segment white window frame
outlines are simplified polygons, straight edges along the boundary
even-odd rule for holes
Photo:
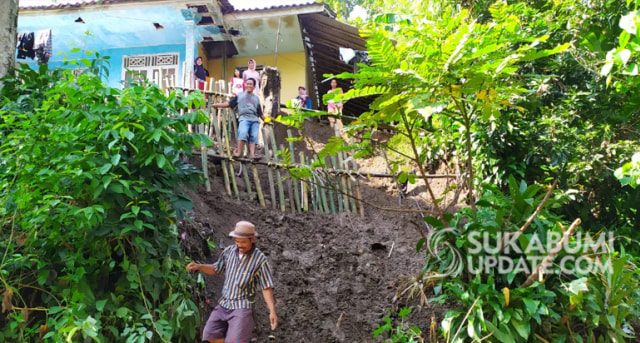
[[[147,78],[151,81],[159,85],[163,89],[174,87],[178,81],[180,66],[180,53],[173,52],[167,53],[132,55],[131,56],[123,55],[122,60],[121,77],[126,83],[127,71],[130,70],[136,72],[146,72]],[[169,70],[173,70],[172,79],[165,77],[165,75],[171,75],[164,72]],[[161,74],[163,80],[160,80]]]

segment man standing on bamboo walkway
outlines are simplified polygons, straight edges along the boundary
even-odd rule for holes
[[[191,262],[185,267],[189,271],[199,271],[209,275],[215,275],[224,273],[225,277],[221,298],[211,314],[203,330],[202,339],[214,343],[250,343],[254,326],[253,313],[253,305],[255,301],[256,286],[260,287],[270,313],[269,315],[271,330],[275,330],[278,322],[273,291],[274,285],[270,266],[265,255],[254,244],[257,235],[254,225],[247,221],[239,221],[229,236],[235,238],[235,245],[229,246],[224,250],[216,263],[208,265]]]
[[[260,159],[261,157],[257,156],[255,151],[258,140],[260,128],[260,119],[265,120],[259,98],[253,91],[256,83],[256,79],[248,78],[245,84],[245,91],[240,93],[233,97],[228,102],[212,104],[214,108],[237,108],[239,116],[237,147],[234,157],[241,157],[244,152],[245,143],[248,142],[249,150],[249,154],[248,158],[253,159]]]

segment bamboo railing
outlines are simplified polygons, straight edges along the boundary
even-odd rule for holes
[[[216,82],[211,81],[203,92],[207,98],[205,110],[209,117],[209,123],[189,128],[191,132],[206,134],[212,139],[214,145],[207,147],[203,146],[193,153],[201,155],[206,190],[211,191],[209,168],[211,163],[218,164],[225,192],[239,200],[248,200],[257,202],[260,206],[298,213],[311,211],[328,213],[349,212],[364,217],[365,213],[360,186],[360,180],[376,177],[393,179],[396,175],[377,173],[359,173],[356,162],[343,152],[320,161],[317,156],[307,156],[304,151],[296,151],[291,130],[287,130],[288,141],[277,143],[272,126],[265,125],[261,130],[264,141],[264,157],[259,160],[232,157],[237,135],[236,113],[231,109],[214,109],[211,104],[228,101],[232,95],[225,93],[228,88],[224,81]],[[309,177],[294,177],[295,171],[301,168],[306,168],[311,172]],[[458,175],[428,175],[427,178],[454,178]],[[181,88],[174,88],[186,94],[196,90]],[[321,165],[321,167],[307,168],[312,165]]]

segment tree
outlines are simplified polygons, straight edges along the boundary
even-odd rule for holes
[[[9,0],[0,2],[0,79],[8,74],[13,67],[15,62],[15,52],[17,29],[18,5],[18,0]],[[0,90],[2,87],[2,83],[0,83]]]

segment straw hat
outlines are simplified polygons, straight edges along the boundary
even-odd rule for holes
[[[230,232],[229,235],[230,237],[239,238],[247,238],[256,237],[259,235],[258,234],[255,230],[255,226],[251,222],[245,221],[240,221],[236,223],[236,225],[234,231]]]

